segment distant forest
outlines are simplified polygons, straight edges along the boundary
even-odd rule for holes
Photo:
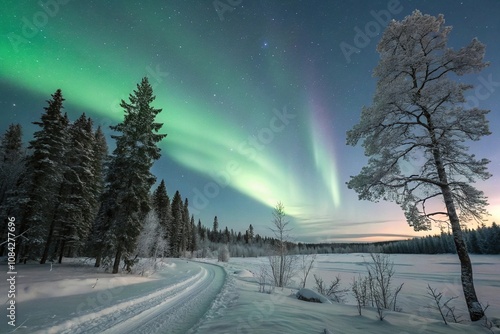
[[[406,240],[390,241],[371,243],[347,243],[307,244],[299,243],[298,247],[301,253],[368,253],[407,254],[431,254],[456,253],[452,234],[443,232],[439,235],[430,235],[423,237],[418,237]],[[500,254],[500,227],[494,221],[491,226],[481,226],[475,229],[470,229],[464,228],[463,233],[469,253],[476,254]]]

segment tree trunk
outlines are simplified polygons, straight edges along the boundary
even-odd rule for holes
[[[442,185],[440,186],[447,211],[448,217],[452,228],[452,232],[456,250],[460,261],[461,269],[461,278],[462,286],[471,321],[478,321],[484,317],[484,311],[478,300],[475,290],[473,280],[473,273],[472,266],[463,236],[458,215],[454,204],[452,191],[448,183],[447,174],[442,159],[432,120],[430,114],[426,112],[425,115],[427,119],[428,123],[431,140],[433,144],[432,152],[439,179]]]
[[[447,185],[443,190],[443,194],[449,217],[452,228],[452,232],[457,254],[459,258],[461,266],[461,282],[471,321],[478,321],[484,317],[484,311],[477,297],[473,281],[473,273],[471,261],[465,243],[460,225],[458,216],[455,209],[450,189]]]
[[[45,264],[47,260],[52,239],[55,226],[55,219],[52,219],[52,222],[51,222],[48,234],[44,248],[41,260],[40,259],[40,264]]]
[[[100,251],[99,250],[96,256],[96,261],[94,267],[100,267],[102,258],[102,252]]]
[[[115,258],[113,266],[113,270],[112,273],[114,274],[118,273],[119,269],[119,266],[121,258],[122,252],[119,246],[115,257]]]
[[[65,244],[65,240],[62,240],[60,244],[60,249],[58,263],[60,264],[62,263],[63,253],[64,255]]]

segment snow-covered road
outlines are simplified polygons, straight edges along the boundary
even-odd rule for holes
[[[155,275],[157,279],[142,283],[111,288],[90,294],[73,295],[55,298],[40,299],[19,303],[18,308],[24,314],[28,316],[27,321],[16,329],[16,333],[185,333],[197,323],[211,307],[225,282],[225,273],[223,269],[215,265],[181,260],[171,260],[170,266]],[[57,308],[53,305],[62,305]]]

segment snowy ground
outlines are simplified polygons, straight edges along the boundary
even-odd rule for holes
[[[360,317],[350,295],[346,295],[346,304],[320,304],[301,301],[294,298],[296,283],[283,290],[278,289],[272,294],[258,293],[259,286],[255,277],[267,258],[234,258],[220,267],[214,264],[174,259],[168,259],[165,265],[149,278],[130,275],[114,275],[96,272],[90,264],[74,263],[55,265],[50,271],[50,265],[17,265],[16,328],[9,327],[5,315],[5,305],[0,326],[0,333],[7,333],[13,330],[17,333],[189,333],[193,334],[228,333],[325,333],[325,329],[332,333],[492,333],[477,323],[468,323],[444,325],[436,311],[425,308],[431,304],[426,289],[428,283],[446,296],[460,296],[453,304],[466,321],[460,285],[458,260],[455,255],[393,255],[396,283],[405,283],[397,302],[403,312],[388,312],[384,321],[377,320],[376,310],[366,308]],[[490,305],[487,311],[488,317],[500,326],[500,256],[472,256],[477,294],[482,302]],[[366,254],[319,255],[306,287],[314,288],[313,274],[320,275],[327,284],[339,273],[342,287],[348,288],[353,277],[365,273],[364,261],[368,259]],[[0,293],[7,301],[7,287],[2,283]],[[494,333],[500,333],[500,329],[493,329]]]
[[[17,333],[184,333],[194,326],[212,305],[225,281],[225,273],[223,269],[214,265],[175,259],[170,259],[161,269],[149,278],[139,277],[131,275],[113,275],[105,273],[97,273],[92,266],[75,263],[71,264],[54,265],[51,271],[49,265],[17,265],[18,275],[16,301],[16,328],[9,326],[5,320],[0,325],[0,333],[7,333],[15,329]],[[0,294],[7,298],[7,288],[2,284]]]
[[[267,258],[233,258],[224,266],[228,274],[228,283],[225,288],[234,291],[238,297],[228,308],[224,310],[221,317],[205,321],[198,329],[197,333],[324,333],[325,329],[332,333],[388,333],[392,334],[417,333],[492,333],[480,324],[468,322],[461,290],[458,259],[456,255],[392,255],[395,272],[395,283],[405,283],[398,299],[398,306],[402,307],[402,312],[388,312],[384,321],[377,320],[376,309],[363,309],[363,315],[359,316],[352,297],[347,295],[345,304],[320,304],[304,302],[296,299],[294,286],[268,294],[258,293],[258,284],[252,273],[258,274],[261,265],[266,264]],[[485,304],[490,304],[486,314],[500,327],[500,256],[472,256],[476,288],[480,300]],[[364,262],[369,260],[369,254],[335,254],[331,255],[319,255],[316,260],[316,264],[307,281],[306,287],[314,288],[313,274],[320,275],[327,284],[336,276],[340,275],[342,287],[349,288],[352,278],[359,274],[364,275],[366,271]],[[444,297],[461,296],[452,303],[465,321],[461,324],[444,325],[437,311],[426,308],[433,302],[426,296],[428,283],[446,296]],[[500,329],[492,329],[496,333],[500,333]]]

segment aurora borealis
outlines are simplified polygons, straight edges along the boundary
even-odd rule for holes
[[[357,173],[366,162],[361,147],[354,148],[345,146],[345,134],[359,119],[362,106],[370,104],[375,85],[371,73],[378,60],[375,49],[380,35],[358,39],[356,32],[378,27],[383,31],[380,13],[385,11],[398,21],[417,8],[430,15],[445,14],[446,24],[454,26],[449,44],[458,49],[475,37],[487,45],[486,58],[492,65],[480,74],[464,77],[470,83],[484,86],[485,93],[476,99],[482,108],[491,109],[489,116],[491,136],[471,145],[477,156],[491,159],[489,169],[493,177],[477,186],[489,197],[490,222],[500,220],[500,195],[498,189],[500,174],[500,65],[498,40],[500,3],[493,0],[481,2],[480,9],[475,1],[354,1],[150,1],[146,2],[45,0],[27,3],[9,0],[4,3],[0,17],[2,35],[0,47],[0,108],[2,133],[10,123],[22,123],[27,142],[35,129],[30,123],[40,117],[47,98],[60,87],[66,100],[65,109],[73,121],[83,111],[110,134],[108,126],[121,120],[120,98],[124,100],[144,75],[149,77],[157,97],[155,107],[164,109],[158,118],[168,136],[162,143],[162,158],[155,164],[154,173],[166,182],[169,196],[178,190],[189,199],[192,213],[209,227],[217,214],[220,226],[242,231],[253,223],[257,233],[268,235],[272,209],[278,200],[283,202],[298,241],[360,241],[393,239],[416,235],[407,224],[399,207],[392,203],[358,202],[356,194],[344,185],[350,176]],[[346,55],[341,43],[353,45],[353,53]]]

